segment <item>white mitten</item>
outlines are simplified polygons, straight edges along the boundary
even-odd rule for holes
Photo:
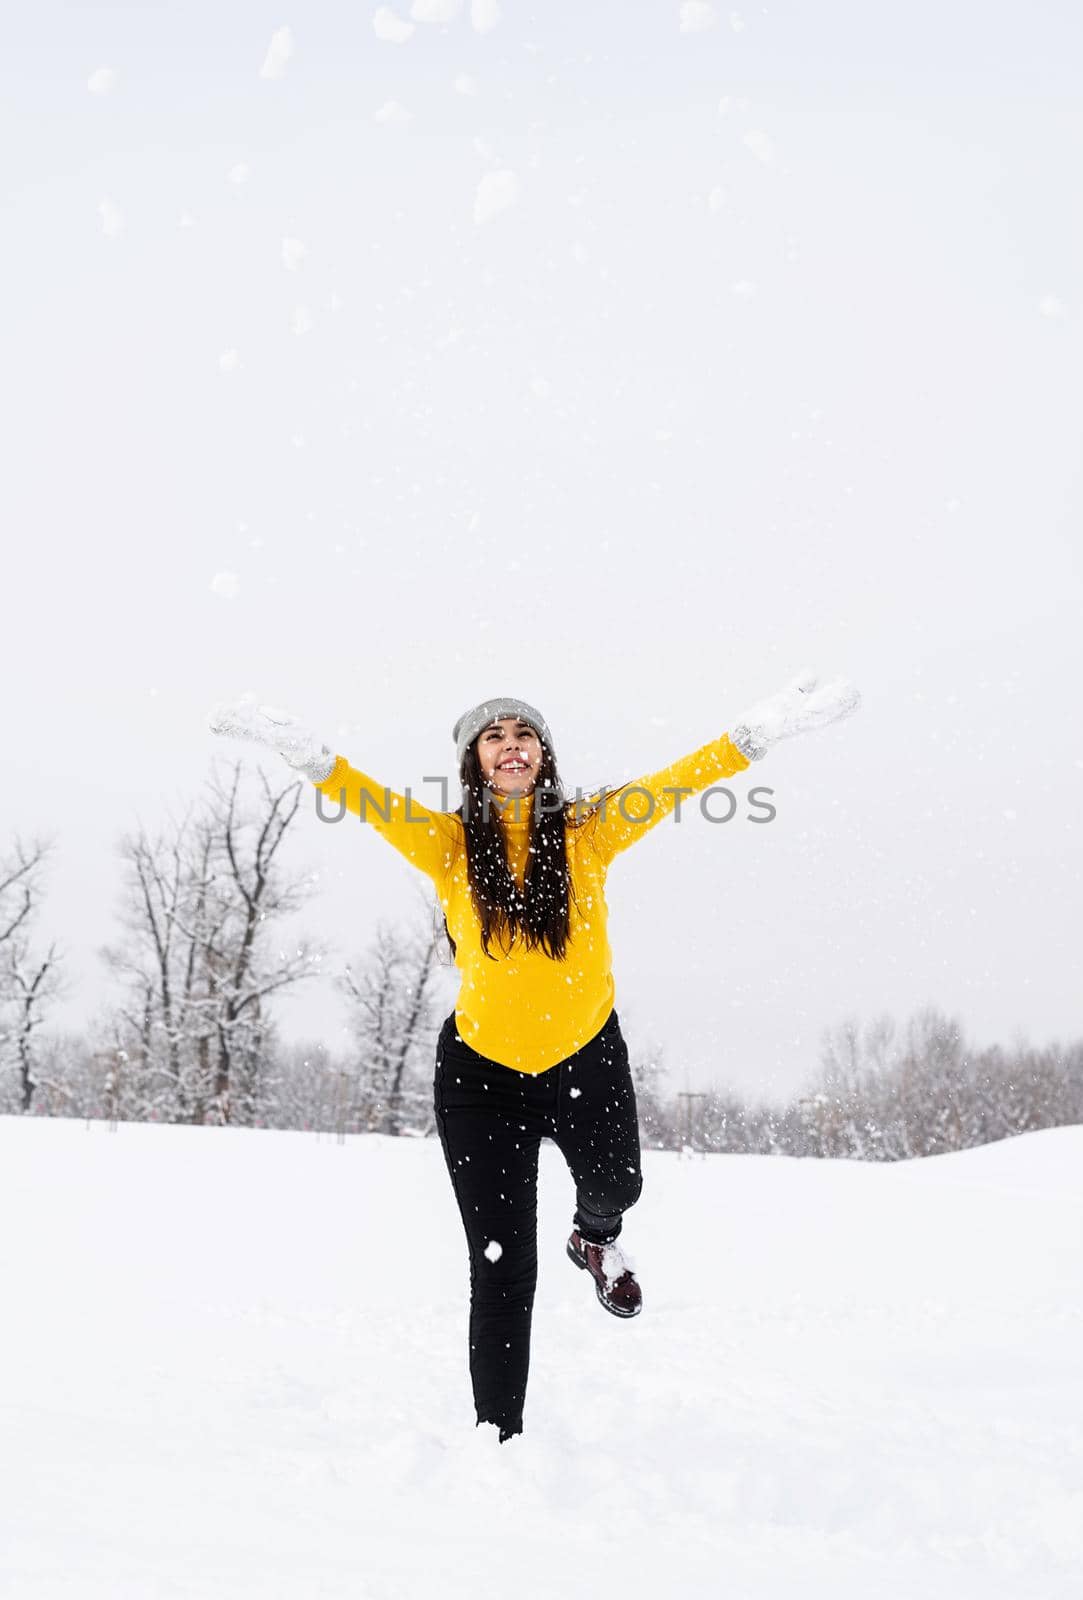
[[[824,726],[852,714],[860,705],[860,692],[844,678],[836,678],[820,685],[817,673],[805,669],[783,690],[759,702],[737,720],[730,741],[750,760],[762,758],[770,747],[780,740]]]
[[[217,704],[209,713],[208,724],[213,733],[253,741],[281,754],[288,764],[317,783],[327,778],[335,766],[336,756],[289,712],[265,705],[257,705],[255,695],[248,692],[235,701]]]

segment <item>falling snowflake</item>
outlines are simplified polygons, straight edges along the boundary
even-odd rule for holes
[[[397,100],[391,99],[383,103],[373,114],[373,119],[382,124],[396,126],[407,126],[413,119],[413,114]]]
[[[118,207],[109,198],[105,198],[100,201],[97,209],[102,223],[102,232],[109,237],[115,237],[120,234],[123,228],[123,217]]]
[[[383,41],[398,44],[406,42],[415,30],[415,25],[400,18],[388,7],[382,6],[375,13],[373,19],[373,30],[377,37]]]
[[[474,207],[474,221],[479,224],[486,223],[499,213],[514,204],[518,197],[518,181],[514,172],[504,169],[485,174],[479,182],[476,193]]]
[[[773,158],[773,143],[769,135],[761,130],[750,130],[742,135],[742,142],[763,164],[770,164]]]
[[[420,22],[446,23],[454,20],[461,10],[463,0],[413,0],[410,10],[411,17]]]
[[[715,24],[716,18],[714,7],[705,0],[686,0],[680,7],[680,32],[701,32],[710,28]]]
[[[259,74],[263,78],[281,78],[285,72],[286,64],[295,51],[292,31],[287,25],[274,32]]]
[[[498,0],[471,0],[471,24],[475,31],[482,34],[489,32],[499,24],[501,14]]]

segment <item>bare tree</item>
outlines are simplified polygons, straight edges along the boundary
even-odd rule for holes
[[[260,1125],[309,1131],[334,1130],[344,1133],[358,1131],[355,1123],[350,1122],[349,1086],[353,1077],[347,1061],[334,1058],[322,1041],[292,1042],[277,1053],[278,1075],[273,1095],[269,1096],[257,1120]]]
[[[914,1014],[900,1033],[887,1015],[876,1018],[862,1031],[852,1017],[824,1034],[819,1080],[795,1105],[787,1133],[795,1153],[891,1160],[916,1158],[971,1147],[1033,1129],[1083,1121],[1083,1044],[1034,1050],[1021,1041],[1011,1050],[996,1045],[980,1052],[967,1044],[959,1021],[928,1005]]]
[[[397,1135],[406,1130],[424,1132],[431,1126],[431,1065],[436,1024],[433,1015],[439,959],[431,928],[403,931],[381,923],[367,952],[360,960],[347,964],[336,983],[350,1005],[354,1058],[352,1069],[350,1117],[359,1129]]]
[[[21,1112],[30,1111],[36,1087],[37,1033],[44,1019],[46,1004],[64,993],[58,945],[53,940],[44,954],[35,947],[33,935],[44,894],[45,871],[55,842],[35,840],[29,847],[16,837],[11,854],[0,862],[0,1066],[15,1071],[17,1083],[13,1099]],[[11,1098],[7,1084],[0,1104]]]
[[[212,829],[219,848],[218,861],[226,868],[210,881],[224,915],[215,918],[212,932],[191,931],[192,942],[201,950],[208,1000],[212,1002],[216,1045],[213,1085],[216,1120],[230,1121],[232,1108],[243,1105],[244,1119],[250,1122],[258,1093],[262,1046],[268,1031],[262,1008],[268,996],[317,973],[324,950],[304,940],[289,950],[267,948],[275,921],[300,908],[312,894],[309,875],[287,877],[276,859],[298,810],[305,784],[293,781],[275,794],[260,770],[262,809],[244,815],[238,803],[241,766],[236,762],[229,784],[212,779]]]
[[[324,950],[304,940],[282,949],[278,926],[287,915],[301,907],[313,891],[307,874],[288,876],[282,863],[283,847],[299,807],[302,785],[294,780],[276,792],[260,769],[255,799],[246,804],[241,797],[242,765],[237,761],[225,781],[213,772],[204,802],[152,839],[143,829],[123,839],[120,849],[127,871],[122,916],[128,939],[103,951],[104,959],[126,984],[114,1047],[115,1065],[141,1098],[146,1114],[200,1122],[253,1122],[264,1094],[271,1024],[264,1005],[270,995],[316,974]]]
[[[679,1148],[680,1139],[672,1108],[666,1105],[663,1091],[667,1072],[663,1049],[653,1041],[648,1041],[643,1045],[629,1049],[629,1067],[635,1092],[641,1140],[644,1148]]]
[[[4,945],[14,937],[22,925],[30,922],[33,916],[42,867],[53,846],[53,842],[36,840],[29,847],[16,837],[11,855],[0,861],[0,947]]]
[[[882,1129],[878,1118],[869,1113],[877,1097],[875,1086],[894,1067],[899,1055],[894,1020],[885,1013],[874,1017],[863,1030],[857,1017],[849,1016],[822,1034],[819,1078],[811,1092],[800,1100],[803,1127],[802,1152],[827,1157],[854,1155],[873,1160],[881,1151]]]

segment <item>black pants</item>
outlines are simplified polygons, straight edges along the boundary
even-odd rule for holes
[[[563,1152],[575,1181],[577,1205],[572,1224],[588,1242],[609,1243],[620,1234],[622,1214],[640,1197],[642,1182],[636,1102],[626,1046],[615,1009],[599,1033],[572,1055],[539,1075],[525,1074],[475,1053],[458,1035],[453,1012],[444,1022],[437,1043],[433,1098],[436,1124],[467,1237],[470,1266],[469,1362],[477,1419],[499,1424],[501,1441],[522,1430],[532,1314],[537,1277],[537,1177],[540,1140],[548,1136]]]

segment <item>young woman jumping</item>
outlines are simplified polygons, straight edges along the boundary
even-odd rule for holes
[[[642,1185],[636,1100],[615,1003],[604,886],[611,862],[690,796],[745,769],[779,740],[832,723],[858,708],[859,693],[841,678],[822,685],[806,671],[779,693],[751,708],[727,733],[668,766],[610,791],[568,801],[558,773],[553,739],[542,713],[521,699],[486,700],[458,717],[453,730],[463,802],[455,812],[429,811],[412,796],[391,791],[329,749],[288,713],[257,704],[251,695],[211,711],[212,732],[250,739],[277,751],[329,798],[367,822],[434,884],[461,979],[458,997],[437,1038],[433,1090],[436,1127],[465,1231],[470,1263],[469,1363],[477,1421],[496,1424],[501,1443],[522,1432],[537,1265],[537,1177],[540,1140],[548,1136],[563,1153],[575,1182],[576,1206],[566,1254],[593,1279],[598,1300],[609,1313],[628,1318],[642,1311],[642,1293],[631,1262],[618,1243],[624,1214],[640,1196]]]

